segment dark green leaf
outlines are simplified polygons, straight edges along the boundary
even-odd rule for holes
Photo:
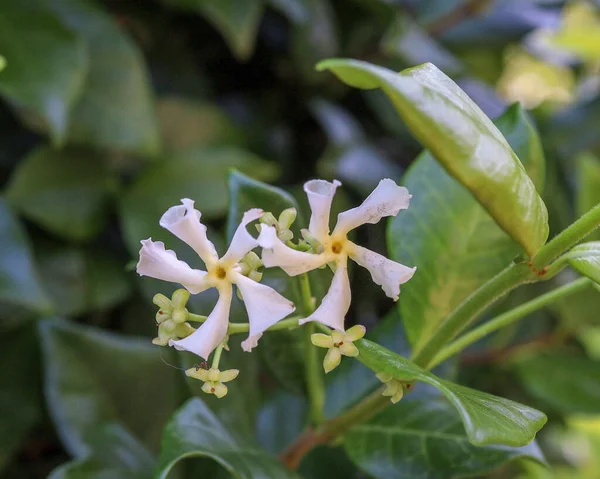
[[[517,370],[525,388],[534,396],[544,403],[548,404],[560,411],[566,413],[575,413],[596,414],[600,413],[600,385],[598,381],[600,374],[600,362],[569,354],[547,354],[525,359],[517,364]]]
[[[42,321],[40,329],[45,373],[45,390],[49,411],[62,442],[69,453],[77,458],[87,458],[94,447],[93,434],[108,423],[124,427],[137,440],[153,453],[157,451],[162,429],[167,420],[183,398],[183,373],[167,366],[160,359],[174,364],[174,355],[171,351],[152,346],[149,340],[125,337],[90,327],[76,325],[62,320],[51,319]]]
[[[576,211],[578,216],[585,214],[592,208],[600,203],[600,160],[590,153],[586,153],[579,156],[577,160],[577,178],[576,201]],[[600,230],[596,230],[587,237],[588,240],[600,240]]]
[[[398,111],[415,136],[429,149],[446,170],[465,186],[489,212],[499,225],[532,256],[545,242],[548,235],[548,224],[546,208],[520,161],[497,128],[466,95],[459,87],[433,65],[427,64],[398,73],[360,61],[334,59],[319,63],[318,70],[331,70],[343,81],[354,87],[365,89],[381,88],[388,95]]]
[[[177,7],[194,10],[208,19],[222,34],[233,53],[241,60],[246,60],[253,54],[257,33],[264,7],[264,0],[162,0],[163,2]]]
[[[375,372],[385,372],[402,381],[421,381],[439,389],[458,411],[470,443],[477,445],[500,444],[517,447],[524,446],[532,441],[547,419],[543,413],[519,403],[443,380],[393,352],[367,340],[361,340],[358,344],[360,355],[358,359]]]
[[[573,268],[583,275],[588,277],[600,285],[600,241],[599,241],[580,244],[571,249],[566,255],[569,263]]]
[[[59,151],[44,147],[34,151],[21,162],[12,177],[6,191],[6,197],[10,204],[29,219],[52,232],[67,239],[78,241],[90,239],[98,233],[106,222],[108,201],[115,186],[115,178],[102,162],[102,158],[97,158],[93,153],[81,151]]]
[[[0,370],[0,473],[7,464],[30,430],[40,418],[42,414],[42,396],[39,366],[39,354],[34,326],[29,325],[24,327],[6,332],[0,335],[0,339],[3,343],[2,354],[2,366]]]
[[[125,270],[125,264],[103,251],[90,250],[86,251],[72,247],[58,246],[48,243],[41,243],[36,249],[41,276],[54,305],[54,309],[57,314],[68,316],[76,316],[91,311],[96,311],[108,309],[120,303],[130,295],[132,291],[131,283]]]
[[[157,154],[159,147],[158,129],[151,90],[142,56],[137,47],[117,26],[109,16],[97,7],[96,3],[85,0],[38,0],[49,4],[58,17],[69,27],[76,31],[85,42],[89,68],[81,95],[72,110],[68,138],[72,143],[93,145],[97,147],[130,151],[143,154]]]
[[[205,404],[198,398],[189,400],[175,415],[165,429],[162,442],[162,448],[156,471],[156,478],[165,478],[176,463],[185,458],[200,457],[209,457],[217,462],[238,479],[296,478],[298,476],[289,470],[275,457],[251,444],[237,440],[225,428]]]
[[[65,26],[52,12],[42,8],[34,8],[17,0],[8,0],[3,3],[0,13],[0,50],[9,66],[0,76],[0,92],[17,105],[27,107],[43,118],[49,129],[53,141],[59,144],[63,142],[69,125],[70,110],[80,94],[87,70],[87,62],[85,44],[79,36]]]
[[[49,312],[51,305],[41,287],[39,277],[33,263],[29,242],[26,233],[2,198],[0,198],[0,242],[1,246],[0,251],[0,304],[7,305],[18,308],[23,308],[40,314]],[[6,320],[14,315],[15,311],[5,317],[6,309],[1,316]]]
[[[268,181],[274,179],[278,173],[277,167],[258,158],[249,152],[232,147],[209,147],[189,150],[171,157],[161,164],[153,165],[139,177],[122,199],[120,206],[122,226],[126,243],[131,253],[137,255],[140,240],[150,237],[155,240],[170,241],[174,237],[158,226],[159,219],[169,207],[179,204],[181,198],[190,198],[196,201],[196,208],[202,212],[203,221],[223,216],[227,210],[228,199],[227,194],[226,175],[230,168],[237,168],[256,178]]]
[[[535,442],[523,447],[517,448],[502,446],[477,447],[471,444],[462,427],[458,415],[449,404],[432,398],[425,400],[404,400],[380,414],[371,421],[355,427],[344,436],[344,446],[350,458],[362,469],[376,478],[411,479],[417,477],[424,479],[454,478],[479,475],[489,472],[510,461],[519,458],[528,458],[543,462],[543,456]]]
[[[308,403],[305,398],[279,391],[267,399],[264,403],[257,416],[256,427],[256,435],[262,447],[275,454],[281,453],[284,450],[296,439],[305,428],[308,412]]]
[[[417,266],[416,275],[403,287],[399,307],[409,339],[416,349],[423,345],[446,317],[478,287],[503,269],[518,252],[518,246],[498,226],[482,206],[470,195],[468,191],[442,168],[426,151],[413,164],[404,178],[404,184],[413,195],[409,209],[390,221],[388,232],[388,246],[391,258],[404,264]],[[496,121],[522,151],[523,162],[537,185],[543,180],[543,157],[536,148],[524,149],[523,145],[536,144],[535,134],[526,118],[516,107],[512,107]]]

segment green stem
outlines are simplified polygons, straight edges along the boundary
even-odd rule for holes
[[[200,315],[191,313],[188,313],[187,321],[198,322],[205,322],[207,318],[207,316]]]
[[[325,392],[323,370],[318,350],[311,342],[311,336],[315,331],[315,322],[310,322],[305,329],[306,333],[307,354],[305,371],[308,393],[310,402],[311,416],[313,423],[318,424],[322,423],[324,420],[323,410],[325,401]],[[303,304],[303,312],[307,318],[314,310],[314,306],[309,279],[306,272],[299,277]]]
[[[421,367],[428,368],[430,362],[445,345],[466,327],[485,309],[499,298],[519,285],[529,281],[534,274],[527,263],[513,263],[479,288],[451,313],[422,348],[413,355],[412,360]]]
[[[594,231],[600,224],[600,204],[598,204],[555,237],[543,247],[540,250],[534,257],[532,261],[533,265],[536,269],[541,270],[552,261],[583,239],[586,236]]]
[[[299,315],[296,315],[280,321],[267,329],[266,331],[275,331],[293,328],[298,326],[298,320],[304,316]],[[230,323],[228,329],[228,335],[249,332],[249,323]]]
[[[222,343],[218,345],[213,356],[211,367],[212,368],[218,369],[222,352],[228,339],[227,337]]]
[[[474,329],[442,349],[440,353],[436,355],[428,366],[432,368],[484,337],[494,332],[519,320],[551,303],[561,298],[580,291],[593,284],[591,280],[587,278],[581,278],[568,284],[555,289],[502,314]]]

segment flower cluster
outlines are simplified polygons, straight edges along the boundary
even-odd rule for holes
[[[314,345],[328,349],[323,365],[326,373],[338,366],[342,355],[353,357],[360,353],[353,343],[365,335],[364,326],[355,326],[346,331],[343,323],[352,301],[348,273],[348,258],[368,269],[374,282],[380,286],[388,297],[398,301],[401,285],[410,279],[416,269],[392,261],[349,240],[348,233],[362,224],[373,224],[408,207],[410,196],[407,190],[384,178],[360,206],[339,214],[335,228],[330,234],[329,221],[332,200],[340,183],[336,181],[311,180],[304,187],[311,209],[311,216],[308,228],[301,231],[303,238],[294,243],[291,228],[297,214],[293,208],[283,211],[277,220],[272,213],[253,208],[244,214],[226,253],[220,258],[213,244],[207,237],[207,229],[201,222],[201,214],[190,199],[182,199],[182,205],[171,207],[161,218],[159,224],[192,248],[205,265],[205,270],[195,269],[179,259],[174,251],[165,249],[163,242],[143,240],[137,270],[138,274],[182,285],[185,289],[176,291],[171,300],[159,293],[153,302],[160,308],[156,316],[158,335],[155,344],[192,352],[207,360],[216,349],[211,368],[190,368],[185,374],[205,382],[202,390],[219,398],[228,393],[224,383],[233,380],[238,374],[237,370],[219,371],[218,363],[229,333],[235,325],[228,324],[234,284],[245,305],[249,321],[246,331],[250,333],[241,348],[248,352],[255,348],[262,334],[295,311],[295,305],[272,288],[260,283],[262,278],[261,267],[278,267],[292,277],[329,265],[334,272],[330,288],[317,308],[292,322],[294,327],[315,320],[328,334],[313,334],[311,340]],[[208,317],[193,315],[185,307],[190,294],[198,294],[210,288],[217,288],[219,299]],[[247,231],[248,224],[258,220],[259,238],[255,238]],[[389,392],[395,400],[400,393],[393,385]],[[200,327],[194,329],[187,321],[201,321]],[[262,259],[252,250],[262,247]]]

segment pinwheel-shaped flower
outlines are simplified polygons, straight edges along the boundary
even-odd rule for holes
[[[274,227],[262,224],[258,240],[263,249],[262,260],[266,267],[280,266],[287,274],[293,276],[313,270],[329,263],[335,264],[335,271],[331,286],[318,308],[308,317],[300,320],[300,324],[310,321],[317,321],[337,330],[344,331],[344,318],[350,306],[351,294],[347,268],[348,257],[369,270],[373,281],[382,287],[387,296],[397,301],[400,291],[400,286],[412,277],[416,268],[411,268],[390,260],[379,254],[357,245],[347,238],[348,232],[366,223],[375,224],[384,217],[397,215],[400,210],[408,208],[410,196],[406,188],[398,186],[392,179],[383,179],[360,206],[339,214],[336,226],[331,234],[329,227],[330,208],[336,189],[342,184],[336,180],[332,183],[322,180],[314,180],[307,182],[304,186],[312,212],[309,225],[312,244],[316,240],[319,244],[315,254],[296,250],[287,246],[278,238]]]
[[[258,219],[264,212],[259,209],[253,209],[246,212],[232,239],[229,249],[223,257],[219,258],[212,242],[208,240],[205,227],[200,221],[201,213],[194,208],[194,202],[189,199],[182,199],[183,205],[171,207],[161,218],[159,224],[191,247],[200,257],[205,264],[207,271],[193,269],[185,262],[177,259],[175,252],[166,249],[163,242],[154,242],[150,239],[143,240],[137,270],[140,275],[180,284],[193,294],[197,294],[210,288],[217,288],[219,295],[217,304],[204,323],[192,334],[180,340],[170,340],[169,344],[180,350],[191,351],[207,360],[210,353],[226,338],[229,321],[229,314],[232,297],[232,285],[236,285],[241,292],[249,318],[249,337],[241,344],[244,350],[249,351],[255,346],[265,330],[295,310],[294,304],[271,288],[254,281],[242,274],[242,268],[239,263],[248,252],[258,246],[258,241],[248,233],[246,226],[251,222]]]

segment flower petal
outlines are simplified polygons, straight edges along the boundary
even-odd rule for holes
[[[271,287],[255,282],[239,273],[236,273],[233,278],[242,295],[249,319],[250,327],[249,336],[246,340],[242,342],[242,349],[249,353],[257,344],[264,331],[294,311],[295,307],[293,303],[281,295]]]
[[[223,383],[232,381],[233,380],[239,375],[239,370],[235,369],[229,369],[231,370],[227,370],[220,372],[219,379],[219,381]]]
[[[340,364],[341,360],[341,353],[339,349],[334,347],[328,350],[326,354],[323,362],[323,366],[325,373],[328,373],[334,369]]]
[[[344,355],[348,357],[355,357],[359,355],[359,351],[357,347],[351,342],[344,342],[339,348],[342,355]]]
[[[193,294],[196,294],[210,287],[206,277],[207,273],[203,271],[193,269],[185,262],[177,259],[175,252],[171,250],[166,250],[163,242],[154,242],[150,239],[141,241],[142,247],[140,251],[140,258],[136,268],[137,271],[140,276],[146,276],[161,280],[180,284]]]
[[[261,225],[261,231],[258,239],[259,245],[263,248],[262,255],[262,261],[265,267],[279,267],[285,271],[289,276],[294,276],[319,268],[329,261],[328,257],[325,253],[319,254],[313,254],[295,250],[285,245],[282,241],[278,239],[275,227],[265,225]]]
[[[342,185],[339,181],[335,180],[331,183],[324,180],[312,180],[304,183],[304,190],[307,195],[311,210],[311,216],[309,226],[309,230],[312,235],[320,241],[326,239],[330,231],[329,226],[331,204],[336,191],[337,187]]]
[[[336,226],[333,234],[346,234],[351,230],[363,224],[369,223],[372,224],[378,223],[382,217],[391,216],[396,216],[400,210],[408,208],[411,196],[406,188],[398,186],[392,179],[383,179],[373,191],[363,202],[360,206],[349,210],[339,214]]]
[[[218,383],[214,384],[214,395],[219,399],[223,397],[228,394],[228,390],[227,386],[222,383]]]
[[[206,230],[208,229],[200,222],[201,216],[200,211],[194,209],[194,201],[190,199],[185,198],[180,201],[184,204],[176,206],[170,208],[164,213],[159,222],[160,226],[166,229],[174,235],[189,245],[200,257],[206,265],[213,264],[219,259],[214,244],[207,237]]]
[[[308,317],[299,321],[299,325],[311,321],[317,321],[339,331],[343,331],[345,316],[349,310],[351,298],[351,294],[346,261],[341,261],[337,263],[336,270],[329,290],[323,299],[319,307]]]
[[[198,355],[207,360],[212,351],[226,338],[229,321],[229,314],[232,296],[232,287],[224,287],[219,290],[219,298],[215,307],[204,323],[191,335],[186,338],[177,341],[171,340],[168,344],[179,350],[188,351]]]
[[[194,366],[194,367],[190,368],[185,371],[185,374],[190,377],[206,382],[208,379],[208,372],[206,369],[198,368]]]
[[[400,285],[410,280],[416,271],[416,267],[411,268],[388,259],[386,257],[367,249],[351,243],[350,256],[353,260],[361,266],[369,270],[373,281],[377,284],[381,286],[386,295],[396,301],[398,300],[400,292]]]
[[[256,208],[245,212],[241,222],[234,234],[229,247],[226,253],[220,261],[229,261],[233,263],[237,263],[250,251],[260,245],[258,241],[250,235],[246,228],[249,223],[260,218],[264,212],[263,210]]]
[[[334,347],[334,342],[332,336],[321,333],[313,333],[311,336],[311,343],[315,346],[328,349]]]
[[[344,340],[352,342],[362,338],[366,335],[366,330],[365,326],[361,325],[355,325],[347,330],[344,337]]]

